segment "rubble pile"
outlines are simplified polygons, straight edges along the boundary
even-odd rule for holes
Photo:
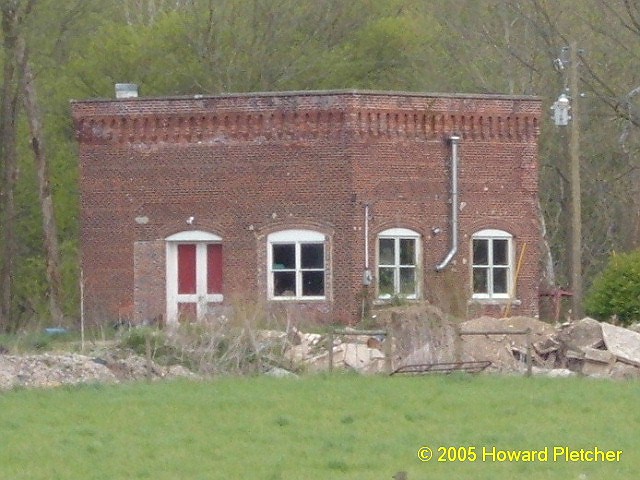
[[[16,355],[0,354],[0,390],[10,389],[16,387],[52,387],[88,383],[116,383],[126,381],[145,379],[154,379],[193,376],[191,372],[181,366],[162,367],[139,356],[131,355],[124,358],[116,358],[109,355],[98,357],[87,356],[73,353],[63,354],[54,354],[47,353],[35,355]]]
[[[334,335],[333,340],[333,368],[340,370],[350,370],[362,373],[380,373],[385,371],[385,355],[383,351],[384,336],[355,335]],[[310,372],[325,371],[329,370],[330,357],[328,345],[330,341],[330,335],[322,335],[315,333],[304,333],[295,329],[289,336],[290,346],[285,352],[285,359],[294,365],[300,365]]]
[[[391,338],[363,335],[335,336],[333,342],[333,368],[351,370],[363,373],[382,373],[388,370],[384,352],[390,350],[392,367],[423,364],[490,361],[487,371],[500,373],[521,372],[526,371],[526,360],[530,353],[534,373],[552,376],[582,375],[623,379],[640,377],[640,333],[631,328],[625,328],[598,321],[588,317],[576,322],[554,325],[529,317],[513,317],[498,319],[491,317],[482,317],[458,323],[450,320],[438,310],[428,305],[400,307],[379,312],[378,324],[386,325]],[[326,371],[329,367],[329,336],[315,333],[304,333],[296,330],[290,335],[281,334],[288,344],[283,349],[285,358],[293,365],[302,366],[308,371]],[[390,349],[384,348],[387,341],[393,342]]]
[[[279,377],[294,376],[293,371],[319,372],[331,369],[353,371],[364,374],[389,372],[400,367],[465,362],[491,362],[486,371],[502,373],[523,372],[530,354],[534,373],[551,376],[580,375],[621,379],[640,379],[640,326],[625,328],[587,318],[578,321],[555,326],[529,317],[492,318],[482,317],[462,322],[453,321],[431,305],[415,305],[378,311],[377,325],[385,325],[384,330],[366,333],[348,328],[332,333],[306,333],[291,327],[290,332],[263,330],[253,332],[254,351],[259,354],[266,374]],[[13,355],[0,351],[0,390],[16,387],[51,387],[70,384],[91,383],[112,383],[137,380],[196,376],[182,366],[165,367],[137,355],[107,350],[90,357],[69,352],[65,354]]]

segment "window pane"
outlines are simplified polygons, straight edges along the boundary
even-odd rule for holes
[[[508,265],[508,240],[504,239],[493,239],[493,265]]]
[[[488,293],[488,269],[484,268],[473,268],[473,293]]]
[[[275,270],[280,269],[295,269],[295,244],[272,244],[273,260],[273,264],[272,268]]]
[[[400,295],[415,295],[416,291],[415,284],[415,268],[400,268]]]
[[[302,296],[324,296],[324,271],[306,271],[302,273]]]
[[[400,239],[400,265],[416,265],[415,256],[415,250],[416,241],[413,239]]]
[[[484,239],[473,239],[473,265],[488,265],[488,240]]]
[[[378,280],[379,284],[379,297],[387,297],[395,295],[394,282],[394,268],[379,268],[379,276]]]
[[[177,248],[178,270],[178,294],[192,294],[196,293],[196,244],[179,244]]]
[[[275,297],[282,296],[296,296],[295,277],[295,272],[274,272],[273,277],[274,289],[273,294]]]
[[[390,238],[388,239],[382,237],[379,241],[379,265],[395,265],[395,240]]]
[[[508,293],[507,286],[508,288],[507,275],[507,268],[494,268],[493,273],[493,293],[504,294]]]
[[[305,269],[308,268],[324,268],[324,244],[301,244],[301,268]]]
[[[222,267],[222,244],[207,244],[207,293],[209,294],[222,293],[222,276],[223,272]]]

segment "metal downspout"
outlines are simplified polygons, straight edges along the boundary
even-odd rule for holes
[[[449,251],[443,261],[435,267],[437,272],[441,271],[447,267],[457,252],[458,244],[458,213],[459,209],[458,192],[458,146],[461,137],[454,134],[449,139],[451,143],[451,236],[451,246]]]
[[[369,205],[367,202],[364,206],[364,236],[365,250],[364,252],[365,256],[364,260],[363,285],[367,286],[371,284],[372,280],[372,276],[369,263]]]

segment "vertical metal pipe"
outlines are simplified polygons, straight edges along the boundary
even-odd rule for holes
[[[369,270],[369,204],[365,204],[364,217],[365,215],[364,222],[364,229],[365,251],[365,270]]]
[[[451,143],[451,232],[450,236],[451,240],[451,246],[447,255],[441,263],[436,266],[436,271],[442,271],[450,262],[457,252],[458,244],[458,212],[459,208],[458,193],[458,147],[461,136],[453,135],[449,139]]]
[[[372,282],[372,275],[370,270],[369,249],[369,213],[370,207],[368,203],[364,205],[364,248],[365,252],[364,259],[364,270],[363,274],[362,283],[365,286],[369,286]],[[363,297],[363,315],[364,313],[364,304],[365,300]]]

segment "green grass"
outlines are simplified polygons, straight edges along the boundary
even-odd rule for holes
[[[11,354],[36,354],[44,352],[58,351],[63,352],[76,351],[80,351],[81,341],[81,335],[79,331],[70,329],[64,333],[56,333],[52,334],[46,333],[44,328],[33,329],[11,334],[0,334],[0,353],[5,351]],[[112,328],[100,329],[93,328],[85,333],[85,347],[90,348],[97,342],[103,342],[113,340],[116,332]]]
[[[48,334],[44,330],[40,331],[30,331],[19,334],[10,335],[0,334],[0,345],[5,350],[11,353],[39,353],[58,348],[67,347],[69,343],[75,339],[73,333],[52,334]]]
[[[406,471],[410,479],[634,479],[640,466],[637,427],[640,423],[640,382],[596,381],[584,378],[559,379],[477,376],[444,376],[401,378],[339,376],[313,376],[303,379],[227,378],[205,383],[183,381],[153,384],[140,383],[117,386],[90,386],[44,390],[17,390],[0,394],[0,479],[389,479],[398,471]],[[474,446],[479,454],[483,447],[516,450],[561,446],[580,449],[624,450],[620,462],[486,462],[446,463],[418,461],[417,449],[427,445],[437,454],[438,447]]]

